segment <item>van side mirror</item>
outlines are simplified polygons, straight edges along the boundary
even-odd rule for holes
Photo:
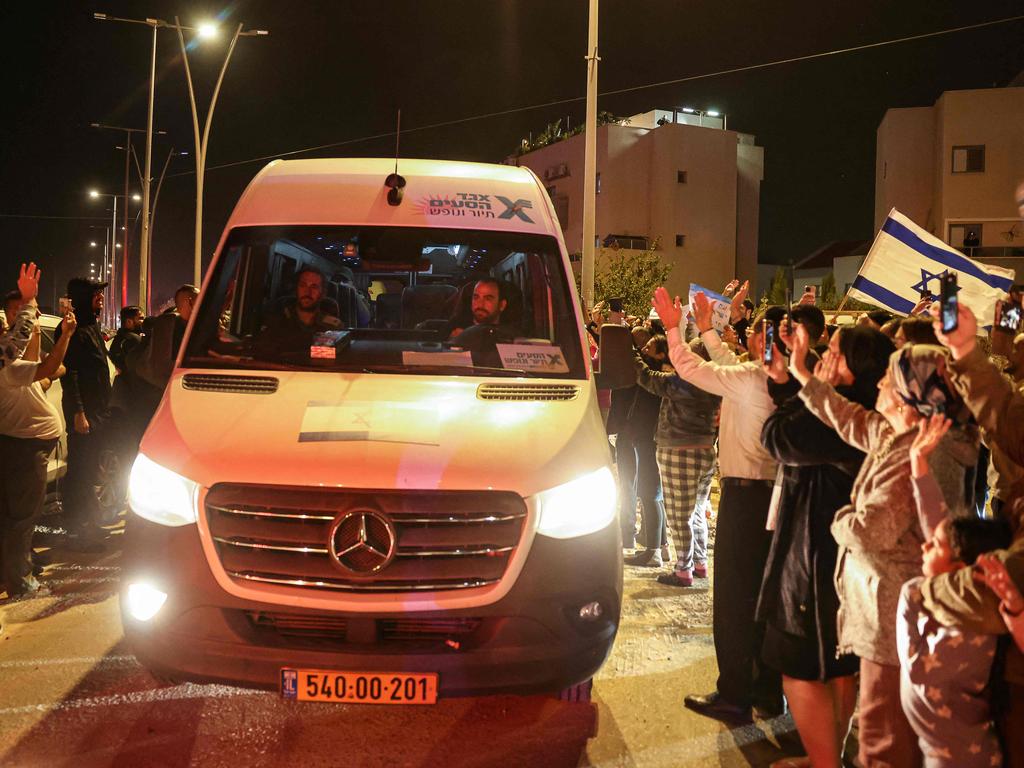
[[[601,389],[619,389],[631,387],[636,384],[636,373],[632,333],[628,327],[611,324],[605,324],[601,326],[598,361],[595,376],[597,387]]]

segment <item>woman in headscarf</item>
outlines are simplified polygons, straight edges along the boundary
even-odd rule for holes
[[[780,354],[767,369],[770,379],[768,387],[778,409],[765,421],[761,436],[765,448],[782,466],[782,478],[775,529],[759,597],[757,618],[766,625],[761,661],[783,674],[783,688],[808,757],[786,759],[772,765],[782,767],[811,765],[815,768],[840,768],[841,751],[855,705],[858,658],[851,654],[837,654],[836,615],[840,604],[834,581],[838,545],[829,530],[838,509],[849,502],[854,479],[865,457],[861,451],[847,444],[833,429],[817,418],[797,395],[801,385],[788,375],[784,358]],[[886,371],[894,345],[881,331],[866,327],[846,327],[833,334],[825,358],[838,358],[835,378],[830,382],[841,396],[870,409],[878,397],[878,383]]]
[[[838,511],[830,530],[839,547],[835,581],[841,604],[837,615],[838,653],[852,653],[860,657],[859,761],[866,768],[885,765],[894,768],[918,766],[922,760],[915,735],[901,709],[899,687],[899,663],[896,645],[896,618],[899,593],[904,582],[919,575],[923,537],[914,502],[909,453],[919,419],[937,410],[952,414],[962,409],[962,402],[947,383],[945,350],[916,344],[892,354],[886,373],[879,382],[875,411],[841,396],[830,383],[836,376],[839,359],[831,356],[818,365],[813,376],[806,366],[807,334],[798,327],[792,345],[791,372],[803,386],[799,395],[810,411],[852,446],[867,454],[852,487],[850,503]]]
[[[955,517],[974,513],[974,487],[976,478],[980,440],[979,430],[951,381],[948,352],[939,345],[914,343],[903,346],[898,365],[892,368],[896,385],[903,393],[904,402],[926,418],[937,412],[952,420],[952,426],[929,458],[929,464],[942,492],[943,498],[951,514]]]

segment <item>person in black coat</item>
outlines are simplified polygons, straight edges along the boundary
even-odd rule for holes
[[[770,369],[769,391],[778,407],[762,428],[762,443],[781,466],[781,486],[773,537],[758,602],[757,619],[766,625],[761,661],[782,673],[784,689],[799,732],[813,766],[837,766],[855,702],[858,659],[851,655],[837,656],[836,616],[839,604],[834,582],[838,547],[829,530],[837,510],[849,502],[853,483],[864,456],[808,411],[802,400],[794,396],[801,388],[787,373],[780,355]],[[836,391],[865,407],[872,408],[894,344],[879,331],[864,327],[844,328],[832,336],[827,354],[841,357]]]
[[[104,431],[108,421],[111,384],[106,343],[97,320],[104,304],[103,290],[108,284],[74,277],[68,284],[68,294],[78,322],[78,328],[68,345],[64,361],[67,371],[62,380],[62,406],[68,438],[67,473],[64,482],[63,496],[72,548],[88,551],[101,550],[104,533],[99,524],[99,504],[95,489],[99,482],[101,456],[104,446]],[[58,339],[62,331],[59,326],[55,334]]]
[[[641,503],[643,535],[646,547],[656,549],[659,557],[643,562],[657,568],[661,565],[661,548],[667,545],[662,490],[655,450],[655,437],[661,398],[635,385],[628,388],[613,390],[611,406],[606,427],[609,435],[615,434],[615,458],[619,482],[620,502],[620,523],[624,548],[632,549],[636,546],[635,535],[637,500]],[[651,337],[651,332],[638,326],[632,332],[636,353],[643,349]]]

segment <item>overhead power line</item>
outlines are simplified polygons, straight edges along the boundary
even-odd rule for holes
[[[27,219],[83,220],[106,221],[110,221],[109,217],[81,216],[42,215],[14,213],[0,213],[0,218]]]
[[[1024,20],[1024,14],[999,19],[898,38],[727,69],[601,92],[600,97],[615,96],[644,90],[751,71],[899,44],[1010,23]],[[402,129],[405,134],[430,130],[584,101],[586,96],[579,96],[502,110]],[[375,140],[390,138],[396,134],[393,130],[346,140],[242,160],[224,163],[207,167],[207,171],[228,168]],[[171,177],[193,175],[195,171],[185,171],[169,175]]]

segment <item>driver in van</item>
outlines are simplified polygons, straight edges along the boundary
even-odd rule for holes
[[[296,295],[294,303],[287,304],[279,311],[270,316],[257,342],[257,351],[266,354],[277,354],[304,351],[308,353],[315,334],[322,331],[340,329],[342,324],[339,318],[324,312],[321,303],[324,292],[324,275],[318,270],[309,266],[301,268],[297,276]]]
[[[500,324],[502,312],[506,309],[508,301],[502,295],[501,283],[497,279],[488,277],[477,281],[473,290],[471,308],[473,320],[473,325],[489,325],[496,326]],[[449,340],[454,340],[466,329],[461,327],[454,327],[449,335]]]

